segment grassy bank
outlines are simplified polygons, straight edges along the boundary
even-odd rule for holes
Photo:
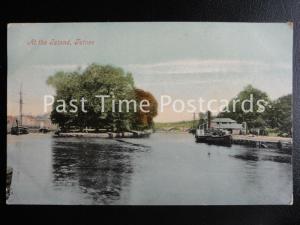
[[[172,122],[160,123],[156,122],[155,125],[155,129],[159,131],[159,130],[168,131],[186,131],[192,127],[193,123],[193,121],[180,121],[178,122]]]

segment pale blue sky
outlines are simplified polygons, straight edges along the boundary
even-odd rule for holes
[[[21,82],[23,83],[24,101],[24,113],[38,114],[43,113],[43,95],[55,93],[45,82],[48,76],[60,70],[74,70],[80,66],[84,68],[89,63],[110,64],[122,67],[126,70],[133,73],[136,86],[152,92],[158,100],[164,94],[185,100],[202,98],[208,100],[212,98],[220,99],[224,98],[229,99],[236,95],[245,85],[250,84],[268,93],[272,99],[292,92],[292,27],[285,23],[195,23],[188,23],[58,23],[36,24],[9,24],[8,29],[8,114],[18,115],[18,90]],[[32,46],[26,44],[32,39],[42,39],[51,40],[52,38],[63,40],[69,39],[73,40],[77,38],[95,41],[93,46]],[[174,121],[192,119],[191,113],[176,113],[169,112],[159,114],[155,121]]]

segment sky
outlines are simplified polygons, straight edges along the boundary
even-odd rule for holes
[[[72,71],[78,68],[83,68],[92,63],[116,65],[133,74],[135,86],[151,92],[159,102],[162,95],[169,95],[173,100],[178,99],[185,101],[189,99],[230,99],[237,95],[246,85],[250,84],[268,94],[272,100],[292,92],[292,46],[293,30],[291,26],[286,23],[235,23],[181,22],[115,23],[46,23],[8,24],[8,100],[7,111],[8,115],[18,115],[19,110],[18,99],[18,92],[22,83],[24,104],[22,113],[34,115],[43,114],[44,107],[43,102],[44,95],[54,95],[55,91],[45,83],[47,78],[58,71]],[[31,45],[32,39],[39,40],[74,40],[78,39],[95,42],[91,46],[75,46]],[[163,122],[190,120],[194,117],[191,112],[185,112],[180,113],[174,112],[170,107],[166,107],[164,112],[158,114],[154,121]]]

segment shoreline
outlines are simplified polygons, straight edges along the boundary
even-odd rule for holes
[[[190,133],[181,131],[158,131],[154,132],[146,131],[133,131],[129,132],[125,132],[119,133],[112,132],[96,133],[74,132],[68,132],[56,134],[54,132],[44,133],[30,133],[26,135],[50,135],[54,138],[93,138],[112,139],[135,138],[149,138],[150,135],[156,133],[161,134],[178,135],[182,135],[184,134],[193,136]],[[278,149],[286,151],[291,152],[293,145],[292,138],[281,137],[271,136],[266,136],[244,135],[232,135],[232,144],[237,145],[243,145],[258,148],[266,148],[264,149],[273,148]],[[25,134],[20,136],[26,136]],[[6,135],[11,135],[10,133]]]
[[[269,136],[263,136],[241,135],[232,135],[232,144],[249,146],[257,148],[262,148],[266,149],[271,148],[279,149],[285,151],[289,153],[292,151],[293,144],[292,143],[292,138],[279,137]],[[101,138],[105,138],[109,139],[118,138],[145,138],[150,136],[153,132],[145,132],[133,133],[129,132],[117,133],[112,133],[109,132],[105,133],[61,133],[58,135],[53,136],[56,137],[81,137],[94,138],[92,137]],[[190,134],[186,132],[170,132],[158,131],[157,133],[174,134],[172,135]]]
[[[275,136],[259,136],[243,135],[232,135],[233,139],[236,140],[249,140],[265,142],[276,142],[280,141],[285,142],[292,142],[292,138],[283,137]]]
[[[278,150],[284,151],[290,154],[292,151],[293,147],[293,143],[292,138],[279,137],[271,136],[262,136],[242,135],[232,135],[232,143],[238,145],[242,145],[254,147],[258,148],[262,148],[266,149],[271,148],[280,149]]]
[[[109,139],[116,138],[143,138],[148,137],[154,132],[150,131],[131,131],[129,132],[113,132],[95,133],[76,132],[64,132],[58,133],[53,135],[53,137],[79,137],[98,138],[111,138]]]
[[[104,137],[102,138],[109,137],[128,137],[133,135],[136,134],[140,135],[144,134],[148,134],[150,135],[156,133],[175,134],[173,135],[180,134],[188,134],[193,135],[189,133],[184,131],[163,131],[159,130],[154,132],[144,131],[122,132],[109,132],[97,133],[75,132],[62,132],[58,135],[53,133],[55,131],[51,131],[47,133],[34,132],[30,132],[30,133],[26,135],[52,135],[58,137]],[[234,135],[236,134],[232,135],[233,140],[244,140],[253,141],[270,142],[277,143],[278,141],[285,142],[292,142],[292,138],[287,137],[271,136],[267,136],[245,135]],[[6,134],[9,135],[16,136],[9,133]]]

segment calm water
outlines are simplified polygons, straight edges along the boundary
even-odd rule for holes
[[[292,200],[292,178],[291,155],[279,153],[275,150],[259,150],[235,145],[231,147],[224,147],[195,143],[192,134],[161,134],[157,133],[146,139],[123,139],[119,141],[115,140],[91,138],[52,138],[51,135],[35,134],[20,136],[7,135],[8,145],[8,165],[13,167],[12,193],[7,203],[12,204],[154,204],[182,204],[186,205],[197,204],[204,205],[211,204],[289,204]]]

